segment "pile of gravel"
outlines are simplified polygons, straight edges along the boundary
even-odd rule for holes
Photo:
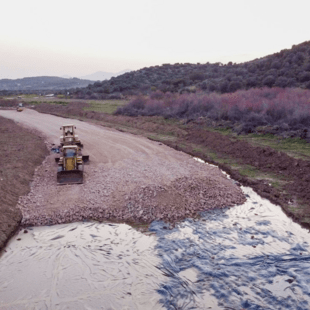
[[[84,179],[84,184],[78,185],[56,185],[56,178],[57,167],[54,160],[55,155],[50,155],[36,171],[29,195],[20,197],[19,206],[23,215],[22,224],[26,226],[49,225],[92,219],[101,221],[108,220],[131,223],[149,223],[155,220],[163,220],[169,222],[179,221],[187,217],[194,217],[201,211],[217,208],[229,207],[243,203],[245,198],[241,190],[217,168],[196,161],[187,155],[180,152],[179,158],[174,161],[162,161],[156,155],[152,156],[141,154],[135,159],[126,159],[115,164],[92,164],[85,166]]]

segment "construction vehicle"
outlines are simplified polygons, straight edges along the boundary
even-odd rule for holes
[[[60,137],[60,145],[61,147],[67,145],[76,145],[80,147],[84,147],[83,146],[78,136],[75,132],[76,126],[75,126],[72,124],[68,124],[66,125],[62,125],[64,126],[60,127],[60,130],[62,130],[62,134]]]
[[[89,155],[81,155],[81,149],[76,145],[66,145],[61,148],[61,155],[59,158],[55,158],[55,160],[58,164],[57,179],[57,184],[76,184],[83,183],[83,177],[84,163],[89,161]]]
[[[24,110],[23,103],[19,103],[16,110],[18,111],[16,112],[22,112]]]

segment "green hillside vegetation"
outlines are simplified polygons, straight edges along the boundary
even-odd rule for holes
[[[209,92],[228,93],[252,88],[267,87],[279,87],[283,88],[290,87],[310,89],[310,40],[298,45],[294,45],[291,49],[286,49],[274,54],[258,59],[243,63],[237,64],[230,62],[228,64],[216,63],[194,64],[186,63],[166,64],[141,69],[136,71],[132,71],[111,79],[89,85],[84,88],[79,88],[74,91],[74,98],[99,99],[120,99],[128,95],[147,94],[157,90],[165,92],[193,93],[198,91]]]
[[[28,77],[20,79],[0,79],[0,95],[7,96],[13,94],[24,94],[43,93],[47,93],[43,91],[55,91],[64,90],[66,93],[68,89],[79,87],[85,87],[89,85],[93,81],[74,78],[70,78],[70,79],[52,76],[40,76],[36,77]]]

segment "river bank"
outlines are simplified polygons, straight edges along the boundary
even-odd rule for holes
[[[100,103],[101,109],[96,104],[96,111],[89,110],[91,105],[86,102],[68,102],[67,105],[50,104],[46,103],[38,104],[35,108],[42,113],[46,113],[83,120],[122,131],[144,136],[152,140],[158,141],[171,147],[214,164],[231,175],[233,179],[246,186],[250,186],[260,195],[281,206],[288,215],[305,227],[310,227],[310,144],[300,139],[283,139],[270,135],[237,135],[232,133],[221,123],[211,126],[209,120],[201,119],[189,122],[175,119],[165,119],[161,117],[133,117],[107,114],[99,111],[105,110],[104,103]]]
[[[104,223],[89,221],[49,226],[31,227],[21,230],[10,241],[0,256],[0,272],[3,285],[0,294],[0,309],[79,309],[104,307],[113,309],[209,309],[216,310],[239,309],[293,309],[308,310],[310,302],[309,284],[310,248],[310,233],[286,216],[281,208],[260,197],[249,188],[240,187],[248,199],[244,204],[231,208],[209,210],[200,214],[200,218],[187,218],[173,227],[162,221],[154,221],[147,232],[142,233],[126,224]]]
[[[36,167],[40,165],[45,157],[49,153],[42,137],[36,132],[32,130],[28,130],[20,126],[13,121],[0,116],[0,152],[1,156],[0,175],[0,250],[5,244],[18,228],[22,218],[21,210],[17,206],[19,196],[28,194],[30,187],[30,183],[34,174]]]
[[[30,192],[25,195],[20,195],[18,206],[22,213],[22,226],[50,225],[88,220],[110,221],[128,223],[135,225],[147,225],[156,220],[163,220],[170,223],[176,223],[188,217],[197,217],[201,211],[217,208],[233,207],[244,202],[245,198],[240,189],[233,180],[227,179],[217,167],[212,167],[196,161],[189,155],[143,137],[75,120],[75,124],[80,138],[84,145],[83,153],[90,155],[90,162],[84,168],[84,183],[59,186],[56,181],[57,166],[54,159],[57,155],[51,152],[36,170],[31,183]],[[40,131],[45,138],[50,150],[59,140],[59,127],[69,121],[63,118],[41,113],[30,109],[25,109],[21,114],[14,111],[0,111],[0,115],[10,118],[27,127]],[[31,150],[29,156],[36,150]]]

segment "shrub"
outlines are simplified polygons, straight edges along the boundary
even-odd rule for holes
[[[270,87],[272,87],[274,84],[276,80],[276,78],[272,75],[270,75],[266,77],[263,80],[263,85]]]
[[[208,82],[207,87],[209,92],[210,91],[211,92],[219,90],[218,89],[218,88],[217,84],[216,84],[212,82]]]
[[[309,63],[305,65],[305,71],[310,71],[310,63]],[[309,51],[310,53],[310,50]]]
[[[152,92],[150,95],[150,98],[153,99],[163,99],[164,95],[165,94],[160,91],[154,91],[156,92]]]
[[[310,72],[304,72],[300,74],[299,77],[299,81],[301,82],[305,82],[310,81]]]
[[[155,92],[148,98],[142,97],[138,97],[133,100],[127,105],[117,110],[116,114],[122,114],[131,116],[144,115],[152,116],[157,115],[169,118],[196,119],[200,117],[206,117],[215,121],[223,120],[231,122],[232,124],[241,123],[242,132],[248,133],[254,131],[256,127],[268,125],[273,126],[278,125],[281,130],[310,128],[310,91],[299,89],[284,89],[275,87],[273,88],[251,89],[247,91],[238,91],[233,93],[221,94],[211,93],[207,95],[203,94],[187,94],[165,93]]]
[[[221,82],[219,86],[219,89],[221,93],[225,93],[228,92],[228,83],[225,79],[225,81]]]
[[[145,98],[139,97],[134,100],[130,102],[129,106],[134,109],[139,110],[143,110],[145,106],[146,100]]]
[[[242,87],[242,83],[238,81],[233,81],[229,83],[228,87],[228,91],[230,92],[234,92],[241,88]]]
[[[281,76],[276,80],[275,85],[275,86],[280,87],[286,88],[284,87],[288,86],[289,82],[288,78],[284,77],[285,76]]]
[[[189,78],[194,81],[201,81],[205,79],[205,77],[203,73],[201,72],[194,72],[190,74]]]

